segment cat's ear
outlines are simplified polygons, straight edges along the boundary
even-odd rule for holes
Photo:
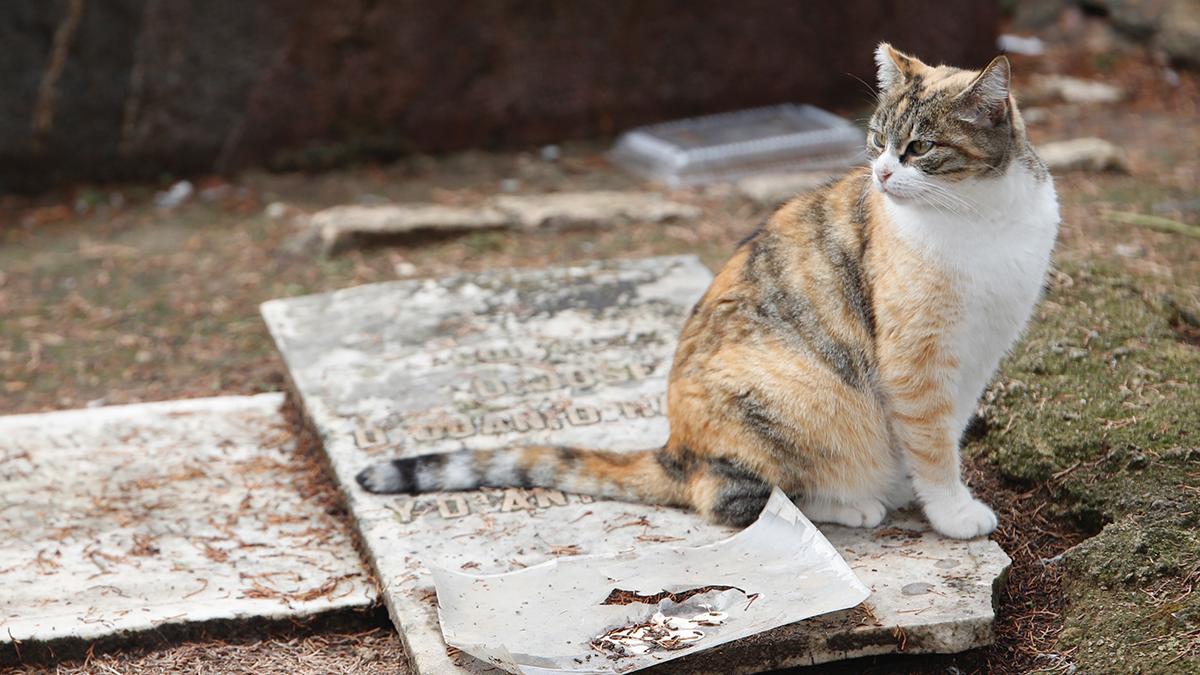
[[[960,119],[979,127],[992,127],[1003,122],[1008,114],[1010,87],[1010,63],[1002,54],[991,61],[957,98],[959,106],[958,113]]]
[[[926,67],[920,60],[902,53],[895,49],[888,42],[881,42],[876,49],[875,56],[879,89],[885,92],[895,86],[903,83],[915,74],[922,70]]]

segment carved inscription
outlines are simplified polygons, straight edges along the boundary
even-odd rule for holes
[[[600,423],[663,416],[666,409],[666,395],[661,395],[601,405],[574,403],[541,409],[531,408],[517,408],[472,415],[463,413],[440,411],[422,413],[405,420],[402,429],[391,437],[401,436],[415,443],[431,443],[449,439],[462,439],[478,435],[500,435],[512,433],[562,429],[567,425],[578,427]]]
[[[374,446],[386,444],[388,440],[386,433],[378,428],[371,427],[357,429],[354,434],[357,447],[365,449]]]
[[[590,389],[599,384],[612,384],[645,379],[655,374],[660,364],[653,362],[622,364],[607,364],[592,368],[573,366],[562,366],[515,374],[507,377],[479,377],[472,380],[471,390],[474,395],[485,399],[508,395],[522,395],[548,392],[568,387],[575,389]]]
[[[460,347],[441,350],[432,354],[431,365],[435,367],[448,366],[462,367],[488,363],[551,362],[566,356],[589,352],[594,352],[622,346],[644,348],[661,346],[666,343],[657,331],[640,331],[632,333],[590,338],[541,340],[531,345],[501,345],[486,347]]]
[[[538,488],[529,489],[509,488],[502,490],[490,490],[478,492],[454,493],[444,493],[426,496],[400,498],[390,507],[397,521],[406,524],[411,523],[416,517],[433,516],[443,519],[455,519],[474,514],[505,513],[563,507],[573,504],[588,504],[594,501],[592,497],[585,495],[569,495],[557,490]]]
[[[389,445],[403,447],[486,436],[536,432],[663,416],[666,410],[665,395],[600,404],[562,400],[564,393],[586,392],[610,385],[641,381],[664,375],[665,361],[657,356],[662,340],[655,331],[596,338],[542,341],[532,344],[445,349],[433,356],[433,366],[484,367],[487,373],[470,376],[465,385],[453,387],[459,396],[466,394],[457,409],[439,408],[408,414],[388,428],[360,427],[353,432],[356,446],[364,450]],[[619,346],[636,346],[643,357],[632,360],[582,365],[561,362],[560,357],[591,351],[611,350]],[[497,410],[486,410],[502,398],[525,398],[524,404]],[[494,373],[509,367],[511,372]]]

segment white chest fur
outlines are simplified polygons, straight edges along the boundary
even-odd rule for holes
[[[1002,178],[965,182],[955,187],[954,194],[963,201],[949,208],[885,198],[888,211],[902,238],[928,262],[943,269],[960,301],[945,339],[945,346],[958,357],[959,367],[951,376],[954,391],[956,432],[961,432],[973,412],[978,399],[1001,360],[1025,328],[1042,289],[1055,240],[1059,218],[1057,199],[1051,178],[1038,179],[1017,161]]]

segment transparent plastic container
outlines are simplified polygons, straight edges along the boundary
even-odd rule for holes
[[[845,168],[863,160],[864,133],[850,121],[811,105],[783,104],[772,106],[686,119],[642,127],[623,133],[609,155],[616,164],[646,178],[674,186],[726,181],[761,173]]]

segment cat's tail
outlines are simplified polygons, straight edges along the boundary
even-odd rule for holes
[[[541,445],[499,450],[463,450],[440,454],[429,454],[377,463],[361,471],[355,479],[367,491],[378,493],[416,493],[470,490],[485,487],[500,488],[509,487],[558,489],[567,492],[648,504],[687,505],[687,485],[664,450],[618,452]]]

